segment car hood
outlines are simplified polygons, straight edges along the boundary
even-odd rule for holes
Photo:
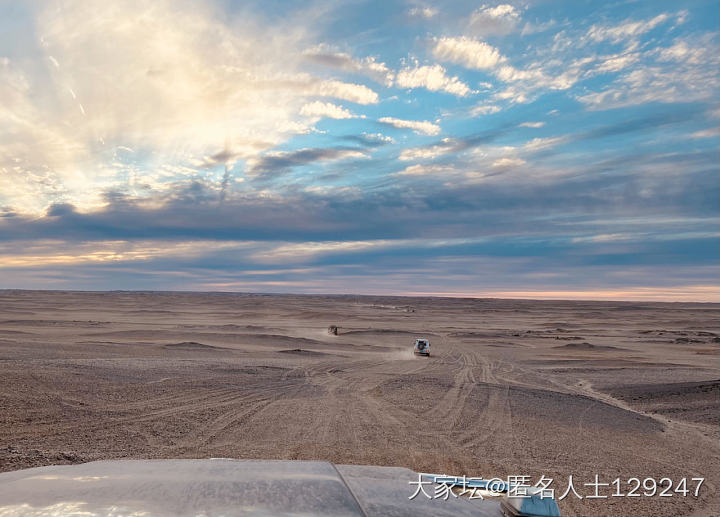
[[[125,460],[99,461],[75,465],[52,466],[0,473],[0,516],[79,515],[94,517],[169,517],[202,516],[302,517],[315,516],[356,517],[447,516],[502,517],[498,501],[449,497],[428,499],[422,493],[410,501],[418,480],[418,474],[406,468],[347,465],[310,461],[273,461],[218,459],[180,460]],[[427,492],[433,496],[432,486],[424,486]]]

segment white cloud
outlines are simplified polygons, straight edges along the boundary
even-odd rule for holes
[[[254,243],[250,241],[231,241],[221,242],[216,240],[176,241],[135,240],[131,241],[118,240],[114,241],[107,240],[69,243],[64,240],[47,240],[26,241],[21,248],[14,244],[0,244],[0,269],[22,267],[41,267],[98,263],[123,263],[173,257],[200,257],[207,254],[210,250],[242,250],[250,248]]]
[[[446,173],[451,171],[451,169],[445,166],[437,165],[421,165],[418,164],[409,166],[395,174],[399,175],[416,176],[437,175]]]
[[[470,109],[470,117],[476,117],[496,113],[502,110],[499,106],[490,104],[480,104]]]
[[[588,242],[609,242],[622,241],[629,240],[637,236],[630,234],[623,234],[618,233],[614,234],[601,234],[583,237],[576,237],[571,239],[571,242],[575,243]]]
[[[502,100],[507,100],[513,103],[525,103],[529,101],[526,88],[520,88],[515,86],[511,86],[499,92],[495,96],[496,98]]]
[[[355,187],[331,185],[312,185],[304,188],[303,190],[313,194],[325,196],[332,196],[336,198],[341,196],[345,199],[358,199],[362,197],[362,189]]]
[[[441,60],[463,65],[468,68],[480,70],[493,68],[506,60],[496,48],[482,41],[466,37],[444,37],[434,39],[434,46],[432,50],[434,56]]]
[[[694,44],[678,39],[672,47],[662,50],[646,50],[649,46],[639,43],[639,37],[652,29],[671,22],[682,23],[687,13],[661,14],[649,20],[623,22],[614,26],[595,24],[584,35],[562,30],[555,35],[551,48],[531,50],[537,58],[524,66],[514,66],[495,48],[483,41],[466,37],[435,39],[433,51],[435,57],[457,63],[469,68],[487,71],[506,84],[492,96],[492,100],[525,103],[534,101],[541,92],[551,90],[568,90],[580,81],[598,74],[633,72],[642,69],[650,69],[653,60],[681,63],[686,68],[695,63],[705,62],[706,66],[716,58],[708,56],[716,49],[716,41],[703,40]],[[650,100],[660,100],[663,84],[668,87],[664,97],[672,102],[681,97],[680,92],[689,93],[691,99],[707,98],[709,75],[687,69],[685,85],[680,85],[681,74],[671,70],[663,70],[667,77],[644,82],[648,90],[633,90],[621,83],[629,83],[630,77],[620,76],[619,83],[600,92],[590,92],[582,95],[582,101],[595,109],[604,109],[604,105],[617,107]],[[623,43],[624,49],[620,52],[607,55],[590,54],[577,57],[576,50],[584,45],[604,42]],[[691,77],[697,80],[698,87],[690,88]],[[709,53],[700,53],[702,48],[711,49]],[[669,80],[670,75],[678,80]]]
[[[523,36],[529,35],[546,31],[555,26],[558,23],[552,19],[547,22],[541,23],[534,23],[526,22],[522,29],[521,34]]]
[[[417,64],[413,67],[408,67],[398,71],[395,82],[397,87],[404,88],[415,88],[422,87],[432,91],[444,91],[451,94],[459,96],[465,96],[471,92],[469,87],[455,76],[451,77],[447,76],[444,68],[440,65],[424,66],[417,66]]]
[[[416,133],[420,134],[420,133],[428,135],[435,135],[439,134],[441,130],[440,126],[429,121],[417,121],[400,119],[389,117],[384,117],[379,119],[379,122],[390,125],[397,128],[407,129],[411,129]]]
[[[487,16],[494,19],[514,18],[515,19],[519,18],[519,13],[515,7],[509,4],[501,4],[494,7],[490,7],[484,6],[478,9],[475,13],[477,16],[479,12],[483,16]]]
[[[549,49],[539,49],[533,52],[537,59],[524,69],[519,71],[512,67],[497,71],[498,77],[513,83],[513,90],[504,93],[506,97],[524,96],[526,100],[533,100],[540,91],[550,89],[560,90],[567,89],[586,79],[599,74],[623,74],[606,80],[604,91],[583,93],[584,102],[594,109],[605,109],[604,106],[620,107],[658,99],[661,94],[661,81],[653,81],[659,86],[648,91],[632,91],[623,84],[631,71],[657,69],[662,62],[675,62],[686,68],[690,65],[715,60],[707,54],[713,54],[717,45],[715,35],[676,38],[674,45],[666,49],[658,48],[658,40],[665,37],[687,17],[687,11],[673,13],[665,13],[646,20],[628,20],[615,24],[596,24],[584,32],[569,29],[559,31],[553,39],[553,46]],[[689,88],[690,78],[685,85],[672,85],[670,80],[663,81],[667,85],[666,99],[679,99],[677,92],[695,89],[690,95],[694,98],[701,98],[697,90],[707,91],[703,74],[688,70],[687,77],[693,76],[699,79],[701,86],[697,88]],[[621,45],[622,50],[616,53],[607,54],[607,42]],[[663,72],[679,79],[682,75],[667,67]],[[602,53],[582,48],[588,45],[602,49]],[[662,31],[657,34],[648,35],[651,30]],[[709,53],[702,53],[701,49],[710,49]],[[607,81],[615,81],[611,87]]]
[[[124,189],[135,195],[137,184],[152,185],[155,191],[196,173],[194,164],[226,163],[213,157],[221,155],[237,160],[256,157],[296,135],[312,131],[312,121],[300,114],[302,107],[322,97],[332,97],[361,104],[377,104],[379,95],[365,85],[309,75],[301,69],[303,58],[296,49],[309,47],[307,29],[299,29],[290,21],[267,26],[246,17],[241,23],[218,14],[211,2],[120,0],[107,4],[75,0],[28,3],[35,29],[42,37],[39,45],[28,49],[23,59],[0,59],[0,203],[22,213],[41,213],[51,202],[70,202],[83,211],[105,205],[104,191]],[[116,153],[119,146],[135,149],[135,155]],[[12,43],[0,42],[0,55]],[[141,155],[145,161],[140,168],[136,162]],[[368,60],[366,67],[381,69]]]
[[[639,36],[653,29],[670,18],[668,15],[663,13],[649,20],[643,21],[626,21],[618,25],[612,26],[600,26],[596,25],[590,26],[587,37],[597,42],[608,41],[616,43]]]
[[[536,62],[524,69],[520,69],[508,64],[503,64],[492,71],[500,81],[510,84],[494,95],[494,99],[507,100],[514,103],[525,103],[533,101],[542,90],[567,90],[576,84],[584,74],[583,68],[595,59],[581,58],[573,60],[549,60],[545,62]]]
[[[394,143],[394,139],[381,133],[365,133],[365,131],[362,135],[367,141],[380,144]]]
[[[624,54],[617,54],[603,57],[600,63],[593,71],[597,73],[612,72],[617,72],[622,70],[639,61],[639,55],[636,53],[628,53]]]
[[[509,65],[505,65],[496,70],[496,74],[499,79],[505,82],[521,83],[522,90],[526,93],[539,89],[546,88],[554,90],[564,90],[573,86],[578,80],[580,76],[580,70],[572,63],[565,67],[565,72],[558,74],[552,74],[545,70],[540,65],[536,65],[532,68],[524,69],[518,69]]]
[[[512,66],[507,65],[500,67],[497,71],[497,77],[504,82],[511,82],[533,80],[543,80],[543,75],[541,71],[537,69],[527,70],[520,70]]]
[[[711,128],[694,132],[690,136],[695,139],[710,138],[714,138],[720,136],[720,130],[719,126],[714,128]]]
[[[520,13],[514,6],[507,4],[501,4],[494,7],[490,7],[485,5],[475,10],[470,16],[469,25],[470,30],[476,34],[483,36],[488,35],[501,35],[509,33],[513,30],[520,20]]]
[[[564,136],[558,137],[535,138],[527,142],[523,145],[523,150],[532,152],[551,148],[564,143],[568,141],[568,137]]]
[[[411,161],[418,160],[433,159],[448,153],[453,150],[455,142],[453,140],[446,138],[443,143],[426,147],[408,148],[402,150],[398,158],[400,161]]]
[[[651,102],[669,103],[703,101],[712,100],[716,94],[718,83],[718,79],[713,67],[718,65],[714,61],[702,65],[682,64],[676,64],[671,67],[663,66],[647,66],[634,69],[623,75],[615,82],[602,91],[589,93],[576,97],[591,110],[601,110],[612,109]]]
[[[492,163],[492,167],[518,167],[526,164],[526,160],[516,157],[504,157],[496,160]]]
[[[678,39],[671,47],[658,49],[658,61],[668,62],[672,61],[695,65],[701,65],[712,61],[717,57],[715,53],[717,49],[715,43],[706,39],[702,39],[694,45],[685,40]]]
[[[540,128],[544,126],[546,122],[539,121],[537,122],[524,122],[518,125],[521,127],[536,128]]]
[[[408,14],[412,17],[419,17],[427,19],[430,19],[436,16],[438,12],[437,9],[430,7],[427,6],[423,7],[415,7],[408,10]]]
[[[358,84],[344,82],[336,80],[326,80],[315,83],[311,83],[308,89],[308,93],[328,97],[333,97],[365,105],[378,103],[378,94],[366,86]]]
[[[300,113],[305,116],[315,118],[349,119],[356,117],[350,111],[340,106],[330,103],[315,101],[302,106]]]
[[[283,244],[269,249],[265,249],[249,257],[260,263],[271,263],[291,261],[296,261],[299,259],[306,259],[320,255],[336,253],[349,253],[382,248],[390,246],[403,241],[381,240],[373,240],[369,241],[331,241],[315,242],[291,243]]]

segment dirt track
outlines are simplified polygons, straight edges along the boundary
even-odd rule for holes
[[[0,470],[110,458],[231,457],[252,458],[324,459],[340,463],[399,465],[422,471],[489,477],[522,474],[553,477],[556,490],[564,491],[570,473],[580,494],[591,493],[583,483],[616,479],[706,477],[699,497],[650,497],[560,501],[563,515],[718,516],[720,393],[720,305],[332,297],[100,293],[44,293],[0,291]],[[416,359],[408,350],[415,337],[431,338],[433,357]],[[338,337],[324,332],[329,323],[341,326]]]

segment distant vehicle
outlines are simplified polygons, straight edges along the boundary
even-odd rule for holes
[[[428,339],[416,339],[413,351],[415,355],[420,355],[428,357],[430,356],[430,343]]]

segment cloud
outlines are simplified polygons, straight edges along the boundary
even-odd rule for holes
[[[504,131],[497,131],[483,133],[467,136],[463,138],[444,138],[440,141],[436,143],[428,145],[403,149],[398,156],[398,161],[415,161],[432,160],[445,156],[475,149],[479,146],[487,144],[502,134]]]
[[[577,243],[582,242],[609,242],[624,241],[632,239],[634,236],[631,234],[625,234],[618,233],[614,234],[598,234],[589,236],[577,237],[572,238],[571,242]]]
[[[576,97],[591,110],[607,110],[653,102],[667,103],[682,103],[703,101],[708,102],[715,98],[720,87],[720,78],[716,71],[720,63],[720,58],[715,51],[717,44],[717,35],[706,34],[688,38],[676,38],[670,46],[666,47],[659,46],[639,52],[628,52],[604,58],[594,72],[604,71],[619,72],[615,79],[599,91],[592,91]]]
[[[535,138],[527,142],[523,146],[523,150],[533,152],[548,149],[562,144],[570,141],[570,137],[564,136],[557,137]]]
[[[640,88],[606,86],[605,92],[586,92],[577,97],[594,109],[604,109],[603,105],[618,107],[657,100],[665,87],[667,102],[676,102],[688,92],[690,101],[704,100],[710,90],[706,87],[714,74],[696,67],[691,71],[692,64],[714,62],[715,58],[699,49],[714,49],[717,43],[711,35],[701,42],[693,44],[684,40],[677,40],[673,46],[666,49],[648,48],[647,43],[641,45],[639,38],[655,28],[674,20],[681,24],[687,13],[659,14],[648,20],[622,22],[617,25],[594,25],[585,33],[562,30],[555,35],[551,48],[533,51],[536,59],[522,66],[511,64],[499,49],[480,39],[468,36],[435,38],[431,44],[431,52],[438,60],[459,64],[469,69],[486,71],[505,83],[505,87],[494,93],[492,100],[514,103],[531,103],[546,91],[568,90],[579,82],[600,74],[620,74],[619,80],[626,79],[622,74],[643,71],[653,74],[653,68],[666,75],[674,75],[676,80],[672,82],[658,74],[654,85],[646,81]],[[506,6],[489,7],[483,6],[476,13],[484,20],[490,22],[503,14],[514,19],[517,11]],[[589,45],[609,43],[624,44],[623,51],[611,54],[588,53],[585,49]],[[663,61],[680,62],[686,70],[685,75],[660,65]],[[690,93],[689,86],[696,77],[701,86]],[[654,59],[659,65],[654,67],[650,64]]]
[[[492,114],[499,112],[501,109],[499,106],[491,104],[480,104],[475,106],[470,109],[469,113],[471,117],[475,117]]]
[[[482,70],[492,69],[507,59],[496,48],[482,41],[466,37],[444,37],[442,38],[435,38],[432,50],[434,56],[438,59],[459,64],[471,69]]]
[[[693,132],[690,136],[695,139],[714,138],[720,136],[720,127],[713,127],[715,128],[710,128]]]
[[[712,48],[708,48],[707,42],[700,42],[700,45],[693,45],[686,40],[678,39],[672,46],[665,48],[658,49],[658,61],[672,61],[688,63],[695,65],[700,65],[707,62],[708,58],[712,58],[714,52]]]
[[[576,97],[591,110],[603,110],[614,109],[652,102],[667,103],[678,103],[704,101],[710,101],[717,92],[718,82],[718,76],[705,66],[691,66],[682,65],[672,67],[650,66],[635,69],[623,75],[613,84],[598,92],[592,92]]]
[[[617,54],[603,57],[600,63],[594,68],[593,72],[597,73],[618,72],[638,62],[641,57],[636,53],[626,53],[624,54]]]
[[[429,146],[412,148],[406,148],[402,150],[398,158],[401,161],[411,161],[418,160],[433,159],[451,152],[456,148],[456,142],[450,139],[444,139],[441,143]]]
[[[307,148],[294,151],[288,151],[270,152],[257,159],[250,159],[247,161],[248,167],[247,172],[251,175],[276,175],[284,172],[293,167],[307,165],[317,162],[337,161],[352,158],[365,158],[367,155],[365,150],[355,148],[340,147],[336,148]]]
[[[328,254],[345,253],[353,253],[382,248],[400,244],[387,240],[373,240],[371,241],[335,241],[315,242],[289,243],[262,250],[253,257],[257,262],[266,263],[278,263],[293,262],[311,259]]]
[[[613,26],[606,26],[592,25],[588,31],[587,37],[595,42],[609,41],[613,43],[618,43],[628,39],[634,38],[644,34],[670,19],[668,14],[663,13],[649,20],[643,21],[633,21],[627,20],[620,24]]]
[[[333,97],[365,105],[378,103],[379,98],[376,92],[364,85],[352,83],[347,83],[336,80],[324,80],[326,81],[312,82],[309,86],[307,93],[322,96]]]
[[[523,165],[527,163],[525,160],[517,157],[503,157],[492,162],[492,167],[518,167]]]
[[[521,32],[522,36],[530,35],[547,31],[548,30],[557,25],[557,22],[552,19],[546,22],[536,23],[526,22]]]
[[[507,4],[501,4],[493,7],[483,6],[477,9],[470,15],[470,19],[468,24],[469,28],[473,33],[481,36],[498,35],[504,35],[512,32],[520,20],[520,13],[514,6]]]
[[[416,134],[436,135],[440,133],[441,129],[438,125],[428,121],[419,121],[407,120],[390,117],[381,117],[378,121],[384,124],[390,125],[397,128],[406,129],[412,129]]]
[[[392,84],[394,75],[384,62],[378,61],[375,57],[355,58],[348,53],[339,51],[326,44],[320,44],[303,52],[303,57],[309,61],[333,68],[353,73],[358,73],[369,77],[388,86]]]
[[[563,72],[557,73],[548,73],[541,63],[536,62],[529,67],[523,69],[510,65],[507,59],[498,49],[483,41],[464,36],[456,37],[434,38],[432,50],[434,56],[439,60],[456,63],[473,70],[484,70],[496,76],[501,82],[513,83],[494,95],[494,99],[505,100],[515,103],[526,103],[534,100],[534,93],[542,89],[559,90],[564,90],[573,86],[578,80],[580,76],[580,66],[574,63],[569,66],[565,65]]]
[[[717,277],[717,108],[718,77],[717,32],[706,30],[695,12],[693,23],[679,28],[682,16],[629,3],[631,16],[650,16],[588,26],[572,9],[552,8],[557,24],[535,3],[434,7],[411,0],[383,12],[367,26],[358,6],[326,7],[288,7],[279,18],[265,4],[203,0],[119,0],[100,5],[86,0],[50,0],[2,10],[3,27],[11,31],[0,43],[0,258],[7,287],[314,290],[477,293],[597,292],[635,293],[627,284],[691,286],[686,293],[699,293]],[[339,119],[318,131],[314,126],[322,117]],[[551,133],[540,121],[553,112]]]
[[[452,169],[446,166],[438,165],[424,165],[416,164],[407,167],[404,169],[396,173],[397,175],[408,176],[419,176],[434,175],[445,174],[452,171]]]
[[[628,219],[633,219],[632,227],[657,228],[657,232],[674,234],[684,228],[694,231],[716,231],[717,188],[711,171],[716,164],[715,151],[702,155],[659,155],[622,156],[610,161],[584,160],[582,164],[560,170],[554,164],[544,167],[557,175],[538,179],[533,173],[542,167],[536,159],[521,177],[511,181],[461,187],[416,183],[409,189],[404,185],[390,185],[378,190],[363,188],[358,191],[313,193],[311,198],[302,190],[289,190],[283,193],[252,186],[238,192],[229,192],[225,204],[217,204],[219,193],[213,184],[195,183],[153,200],[116,197],[109,198],[105,207],[88,213],[79,212],[69,205],[56,206],[47,217],[17,216],[0,218],[0,240],[21,249],[20,240],[61,238],[71,241],[152,239],[217,240],[337,240],[338,231],[348,240],[403,238],[434,235],[460,237],[478,234],[477,220],[482,217],[488,224],[482,232],[509,234],[527,231],[526,222],[540,216],[551,217],[543,228],[566,232],[577,226],[576,220],[591,223],[611,204],[614,211],[598,222],[600,233],[623,233]],[[482,160],[473,157],[466,163],[447,165],[436,164],[407,168],[407,176],[462,175],[466,171],[483,173],[482,168],[500,158],[517,156],[518,150],[503,151]],[[293,164],[326,157],[326,153],[287,157]],[[658,189],[655,195],[643,197],[642,192],[649,188]],[[667,221],[667,214],[673,214],[675,222]],[[572,176],[573,182],[562,181],[568,175]],[[612,178],[612,188],[608,188],[608,178]],[[685,199],[695,199],[690,206]]]
[[[354,118],[355,116],[348,110],[340,106],[330,103],[317,101],[303,105],[300,111],[302,115],[312,118],[321,118],[344,119]]]
[[[551,281],[545,287],[547,292],[570,285],[580,290],[591,276],[613,286],[606,274],[618,266],[596,269],[607,263],[638,264],[632,280],[641,284],[646,274],[684,285],[700,285],[717,276],[716,180],[711,172],[717,163],[714,151],[705,156],[659,156],[654,151],[644,156],[617,156],[603,163],[584,155],[582,165],[570,167],[542,163],[523,154],[522,146],[513,149],[481,147],[487,157],[453,158],[453,164],[407,164],[381,188],[334,189],[319,185],[282,192],[251,188],[229,193],[224,205],[217,204],[218,194],[211,182],[176,190],[152,202],[124,197],[109,198],[107,207],[83,214],[67,204],[54,206],[44,218],[13,216],[0,221],[0,265],[6,264],[7,287],[38,286],[42,275],[55,274],[60,286],[80,288],[168,288],[203,289],[193,280],[266,290],[293,282],[296,289],[323,289],[329,275],[352,271],[360,275],[354,282],[344,279],[338,289],[352,292],[369,282],[398,281],[396,289],[424,286],[422,268],[443,277],[433,288],[450,292],[468,288],[472,270],[505,267],[513,260],[521,261],[496,280],[497,271],[478,284],[486,289],[492,279],[505,291],[542,287],[526,276],[528,263],[533,273],[577,275]],[[283,272],[263,275],[264,281],[246,276],[263,263],[281,263],[283,271],[298,270],[287,278]],[[625,241],[589,237],[607,234],[633,234],[631,251]],[[522,158],[529,162],[523,166],[497,163],[501,158]],[[275,262],[263,258],[279,247]],[[307,272],[311,264],[321,266],[318,272]],[[680,234],[701,231],[692,239]],[[183,248],[179,241],[195,242]],[[32,265],[23,266],[24,254]],[[608,128],[597,135],[613,132]]]
[[[436,16],[438,13],[437,9],[427,6],[422,7],[415,7],[408,10],[408,15],[412,17],[418,17],[426,19],[430,19]]]
[[[315,77],[301,70],[302,58],[297,48],[308,48],[308,32],[294,26],[291,19],[268,26],[244,12],[242,22],[218,12],[213,2],[119,0],[107,6],[75,0],[34,3],[27,7],[42,41],[25,49],[29,56],[0,59],[0,127],[5,128],[0,144],[0,204],[8,204],[21,212],[40,213],[53,200],[71,200],[81,211],[101,207],[105,190],[126,188],[137,193],[150,192],[137,187],[141,182],[155,190],[169,187],[174,182],[226,161],[211,159],[223,149],[236,160],[253,159],[296,135],[310,132],[312,121],[300,115],[301,108],[318,97],[332,97],[365,105],[379,102],[378,94],[364,85],[332,78]],[[117,154],[120,147],[132,148],[136,153]]]
[[[346,135],[341,138],[345,140],[355,142],[363,146],[372,148],[394,143],[392,138],[381,133],[364,133],[357,135]]]
[[[209,240],[173,241],[166,242],[146,239],[140,239],[131,241],[123,240],[110,241],[106,240],[83,242],[69,244],[61,239],[40,239],[26,243],[22,250],[12,249],[12,245],[0,244],[0,269],[42,267],[46,268],[61,265],[108,264],[139,262],[177,257],[197,259],[209,254],[231,249],[249,248],[252,243],[242,242],[221,242]]]
[[[457,76],[450,77],[446,75],[446,71],[441,65],[419,66],[416,63],[414,67],[407,67],[398,71],[395,80],[396,86],[402,88],[415,88],[422,87],[432,91],[443,91],[460,97],[468,95],[471,91],[468,85],[459,80]]]
[[[602,74],[610,76],[587,84],[586,90],[574,95],[592,110],[614,109],[652,102],[672,103],[705,101],[710,99],[718,86],[718,77],[711,67],[720,63],[714,51],[717,44],[717,34],[705,33],[684,34],[675,38],[670,46],[661,45],[659,35],[650,40],[640,40],[650,29],[673,19],[680,21],[681,15],[668,16],[667,20],[661,16],[642,21],[623,23],[617,26],[594,26],[592,38],[587,35],[562,31],[555,36],[556,43],[549,52],[538,53],[539,58],[523,70],[505,64],[494,71],[499,79],[511,83],[506,89],[498,94],[498,98],[525,102],[535,100],[541,91],[568,89],[581,82]],[[621,51],[609,54],[592,51],[598,49],[607,50],[606,42],[616,40],[624,46]],[[562,39],[563,45],[556,45]]]

